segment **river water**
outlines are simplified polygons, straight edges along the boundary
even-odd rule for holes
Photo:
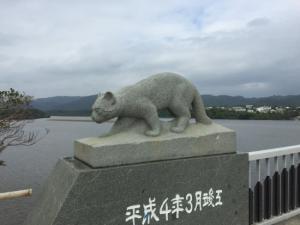
[[[47,119],[39,119],[28,125],[30,128],[40,130],[42,133],[44,128],[50,129],[50,133],[46,137],[36,144],[28,147],[20,146],[7,148],[0,156],[0,160],[5,160],[6,166],[0,166],[0,192],[11,191],[33,187],[33,196],[29,198],[24,198],[13,200],[0,201],[0,225],[18,225],[22,223],[33,206],[41,190],[43,184],[59,158],[73,155],[73,140],[84,137],[100,135],[109,129],[111,123],[100,125],[90,122],[84,122],[50,121]],[[300,121],[260,121],[238,120],[214,120],[219,123],[229,128],[234,129],[237,133],[237,145],[239,152],[246,152],[277,147],[300,144]]]

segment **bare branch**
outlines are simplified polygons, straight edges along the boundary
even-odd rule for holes
[[[0,152],[3,151],[6,147],[11,146],[23,145],[24,146],[30,146],[38,142],[50,132],[46,128],[44,134],[40,135],[40,132],[36,131],[25,131],[24,126],[25,128],[26,122],[27,121],[20,121],[17,123],[14,122],[12,126],[8,128],[4,129],[0,129],[1,130],[0,135]]]
[[[28,146],[32,145],[36,143],[49,133],[49,129],[45,129],[45,132],[41,135],[39,131],[28,130],[24,127],[33,120],[26,120],[26,118],[32,118],[29,110],[28,109],[29,104],[33,98],[30,96],[28,96],[13,89],[11,89],[7,91],[0,91],[0,153],[9,146],[15,146],[19,145]],[[0,166],[4,162],[0,160]]]

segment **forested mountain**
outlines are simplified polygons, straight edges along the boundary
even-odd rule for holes
[[[90,113],[91,107],[97,96],[95,94],[90,96],[59,96],[46,98],[42,98],[33,100],[32,105],[35,108],[39,109],[48,113],[51,115],[86,115]],[[213,106],[239,106],[248,105],[261,106],[265,105],[272,106],[291,106],[295,107],[300,106],[300,95],[279,96],[275,96],[256,98],[247,98],[240,96],[233,96],[221,95],[217,96],[211,95],[203,95],[203,99],[206,107]]]

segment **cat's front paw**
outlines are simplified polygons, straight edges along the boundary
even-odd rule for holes
[[[180,127],[176,126],[175,127],[171,127],[171,131],[175,133],[182,133],[183,132],[185,128],[184,127]]]
[[[145,133],[145,135],[153,137],[159,136],[160,132],[160,129],[156,129],[152,130],[147,130]]]

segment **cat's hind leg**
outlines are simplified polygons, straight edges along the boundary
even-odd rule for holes
[[[185,106],[186,105],[179,101],[174,100],[172,103],[169,107],[169,108],[176,117],[177,121],[175,126],[171,127],[171,131],[177,133],[181,133],[185,130],[189,123],[191,116],[190,112],[189,107]]]
[[[144,133],[148,136],[154,136],[152,137],[159,136],[160,134],[161,129],[160,126],[160,122],[156,106],[150,103],[145,103],[141,105],[143,109],[144,113],[143,114],[142,113],[143,117],[149,126],[151,128]]]

